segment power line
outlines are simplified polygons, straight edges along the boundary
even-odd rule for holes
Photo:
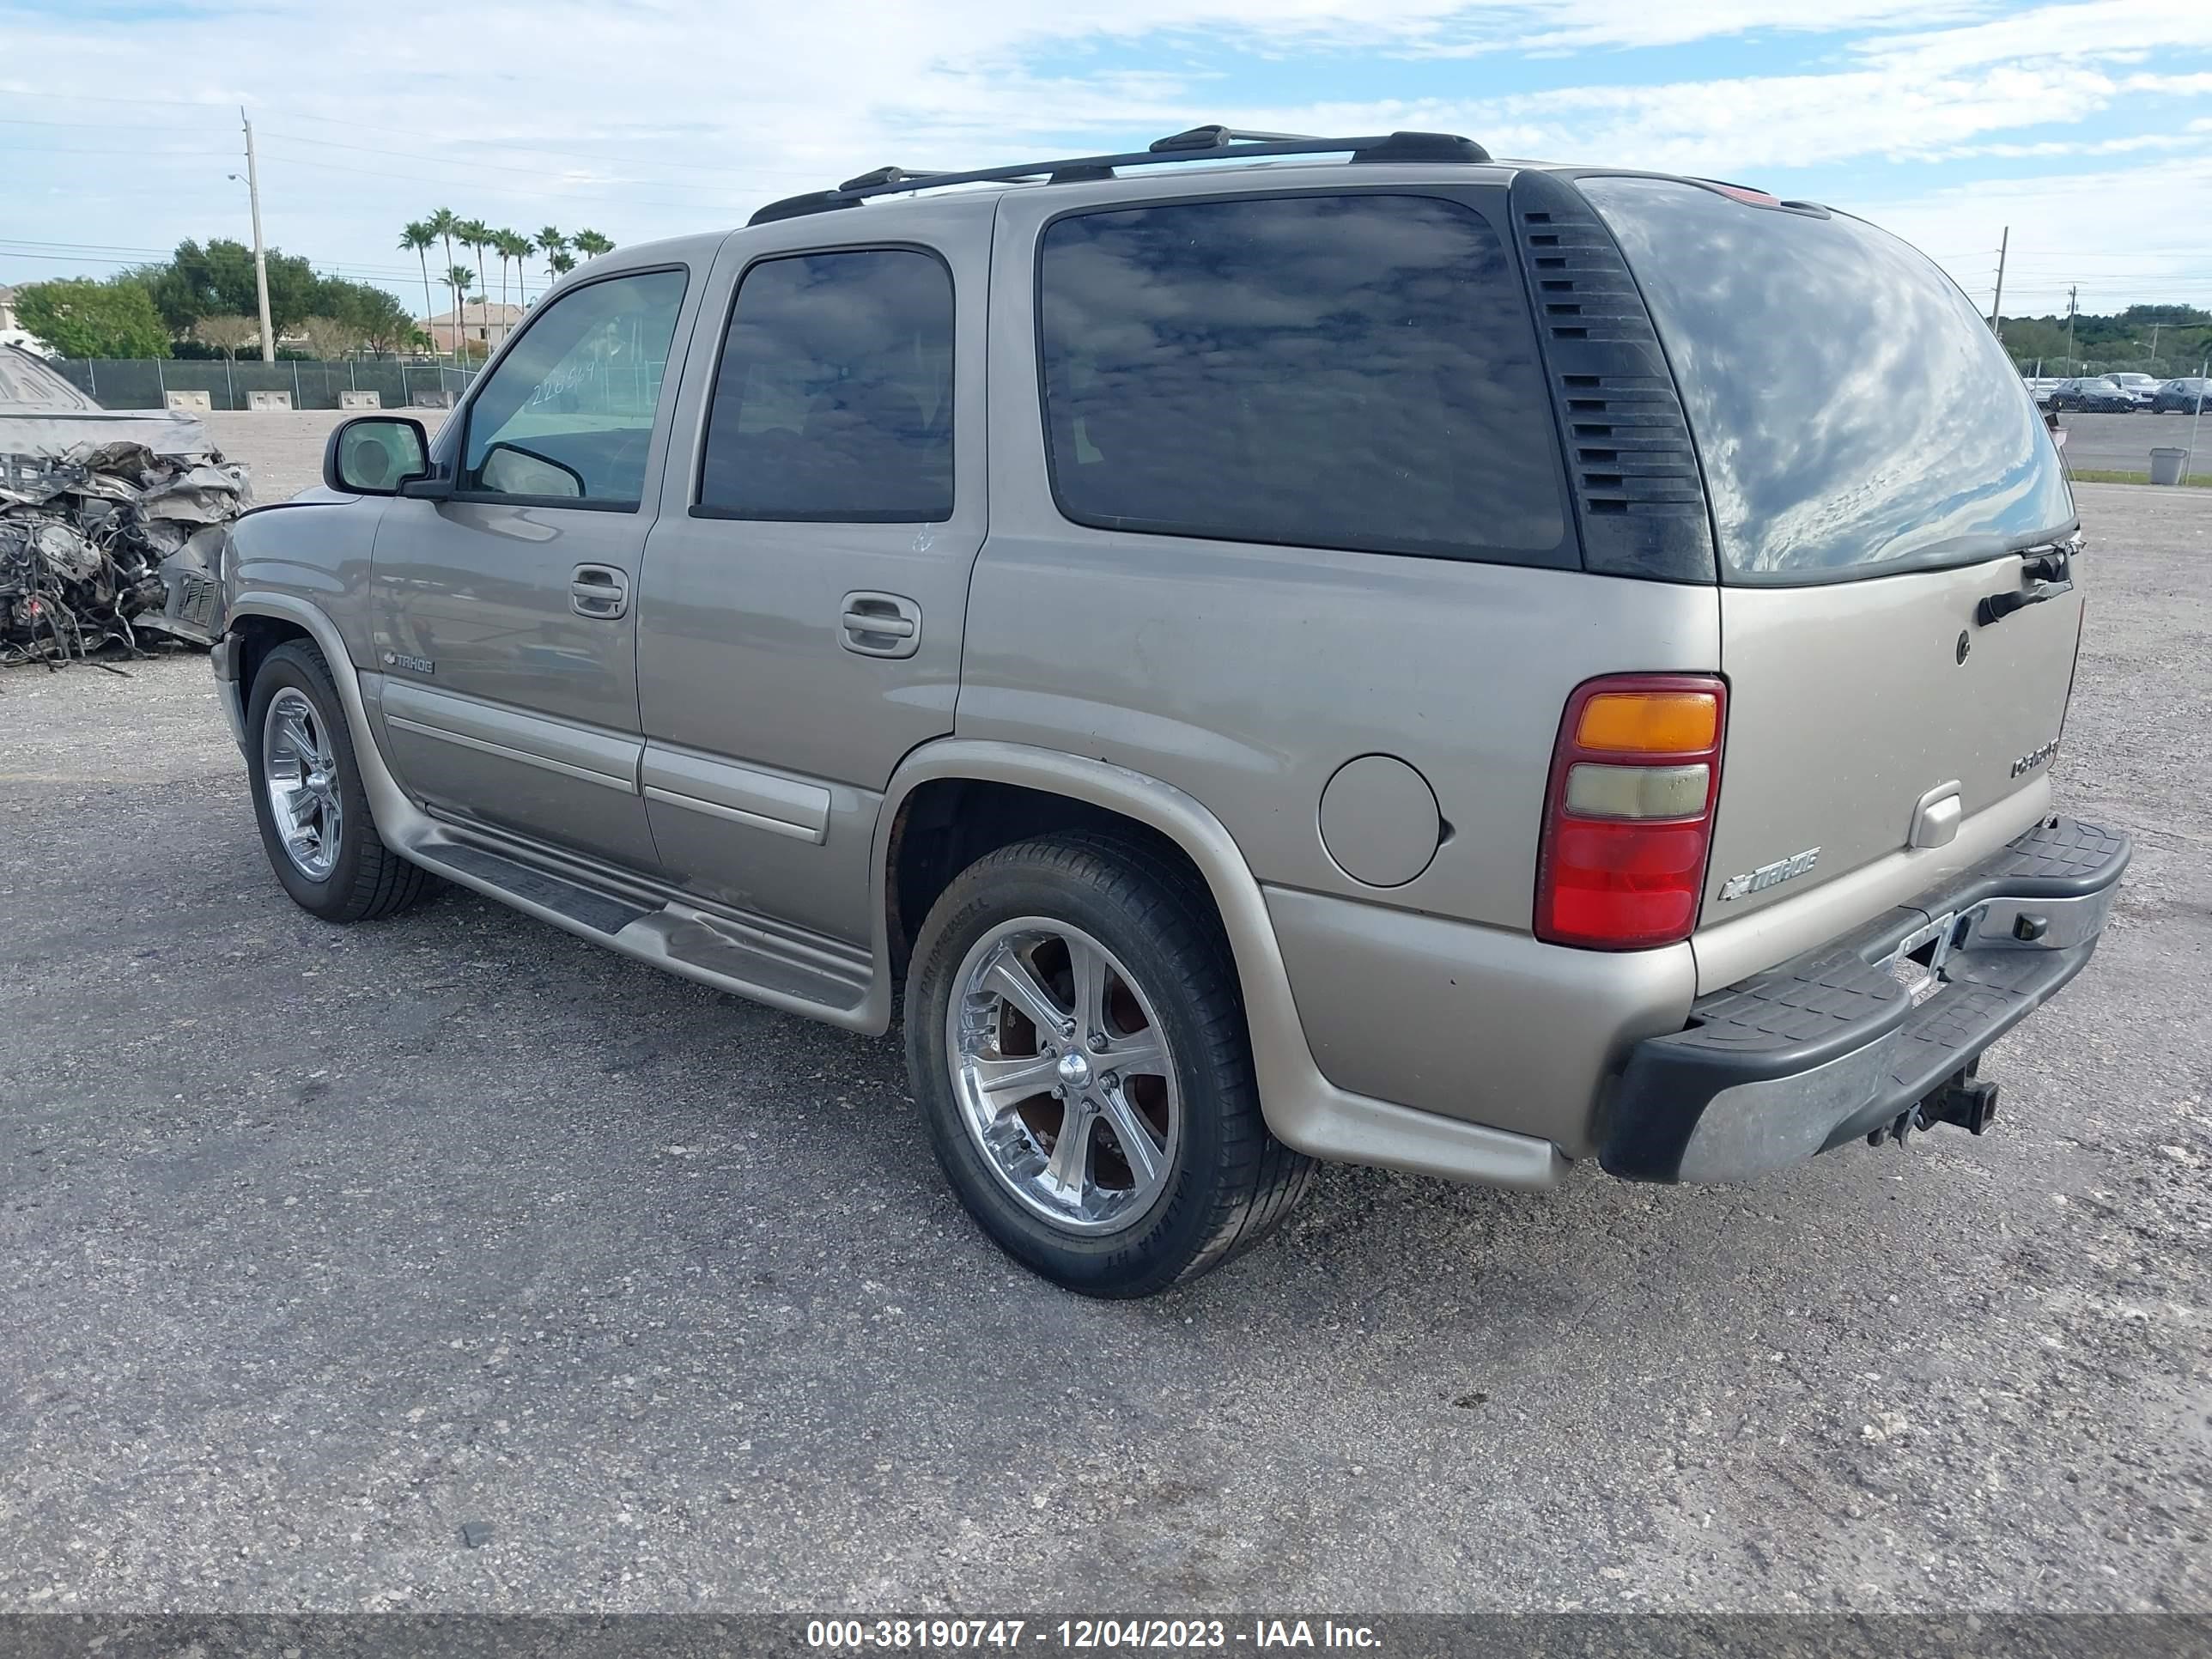
[[[553,206],[562,201],[586,200],[611,204],[635,204],[696,211],[703,210],[698,201],[682,201],[640,195],[632,191],[618,189],[614,192],[558,187],[558,180],[549,180],[544,187],[533,190],[517,185],[485,182],[471,183],[471,193],[532,199]],[[313,161],[290,154],[271,157],[287,165],[335,173],[421,184],[420,173],[406,174]],[[752,192],[734,190],[723,193],[726,198],[742,198]]]
[[[802,177],[810,179],[820,176],[819,170],[785,168],[737,168],[663,161],[648,161],[551,148],[525,141],[493,138],[469,141],[489,149],[557,155],[629,167],[676,167],[726,176]],[[439,155],[350,144],[270,130],[268,136],[286,137],[289,141],[397,158],[450,164],[457,159],[452,151]],[[465,158],[468,168],[532,173],[539,170],[483,161],[471,153]],[[395,131],[363,125],[359,130],[368,131]],[[641,139],[640,143],[658,141]]]
[[[748,176],[811,179],[821,175],[817,170],[787,168],[758,169],[685,162],[668,159],[627,157],[606,152],[585,152],[519,139],[477,138],[457,140],[457,143],[479,144],[489,149],[561,156],[617,167],[705,173],[725,178]],[[0,118],[0,124],[61,130],[118,132],[177,133],[178,125],[42,120],[27,118]],[[354,145],[270,130],[266,137],[285,137],[290,141],[411,160],[451,164],[457,157],[453,150],[434,154]],[[287,111],[288,118],[320,122],[343,129],[373,133],[396,132],[405,134],[408,130],[312,115],[304,112]],[[526,173],[532,170],[468,158],[468,167]],[[618,141],[646,144],[668,143],[668,135],[659,134]],[[191,103],[184,107],[203,108],[207,106]]]

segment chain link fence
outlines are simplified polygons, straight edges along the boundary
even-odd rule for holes
[[[332,410],[343,407],[342,394],[349,392],[377,392],[383,408],[450,407],[479,369],[396,359],[264,362],[233,362],[217,359],[75,360],[53,358],[47,363],[109,410],[165,408],[172,392],[204,392],[215,410],[246,410],[254,392],[286,393],[295,410]]]

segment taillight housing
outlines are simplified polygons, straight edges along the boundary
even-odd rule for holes
[[[1580,684],[1568,700],[1556,740],[1546,799],[1535,895],[1534,932],[1548,943],[1602,950],[1645,949],[1680,942],[1694,930],[1701,901],[1725,741],[1726,686],[1716,676],[1629,674],[1602,677]]]

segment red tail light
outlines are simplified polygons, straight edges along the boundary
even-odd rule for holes
[[[1725,732],[1726,689],[1711,675],[1620,675],[1589,680],[1571,695],[1562,720],[1550,773],[1538,870],[1534,930],[1546,942],[1596,949],[1640,950],[1687,939],[1696,924],[1707,863]]]

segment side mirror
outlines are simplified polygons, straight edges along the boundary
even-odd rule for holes
[[[586,494],[585,479],[576,469],[554,459],[505,441],[493,442],[486,451],[477,471],[483,488],[501,494],[555,499],[581,499]]]
[[[404,485],[430,475],[427,434],[421,422],[411,418],[373,415],[344,421],[333,430],[326,444],[323,468],[323,482],[331,489],[348,493],[380,495],[398,495]]]

